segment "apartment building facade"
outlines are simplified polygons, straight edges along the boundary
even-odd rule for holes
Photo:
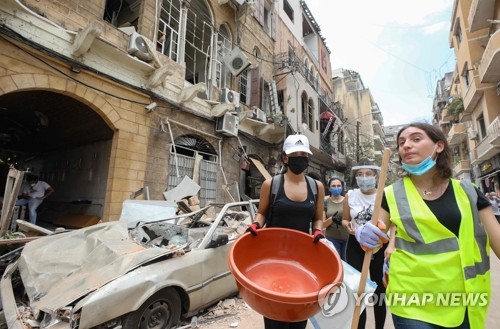
[[[340,130],[343,137],[343,147],[349,161],[349,168],[361,158],[368,158],[380,163],[383,155],[383,151],[387,144],[385,137],[383,116],[369,89],[365,87],[360,75],[356,71],[340,68],[333,71],[334,97],[338,102],[342,106],[345,118]]]
[[[470,163],[470,177],[484,191],[499,191],[500,167],[500,35],[500,1],[489,0],[485,1],[480,0],[467,1],[455,0],[451,17],[450,46],[454,49],[457,62],[453,75],[448,108],[452,107],[452,111],[447,111],[443,121],[449,121],[448,141],[455,147],[455,173],[458,177],[467,178],[467,167]]]
[[[68,0],[52,2],[6,0],[0,4],[0,105],[2,112],[0,155],[4,162],[38,174],[55,188],[54,202],[70,204],[77,200],[86,200],[94,206],[91,211],[105,220],[119,219],[123,201],[147,186],[152,200],[163,200],[163,191],[177,186],[186,175],[200,185],[199,201],[201,206],[211,202],[227,202],[244,196],[258,197],[263,168],[273,174],[278,173],[282,142],[288,132],[299,131],[309,136],[315,155],[313,169],[323,174],[337,168],[331,153],[320,145],[320,100],[332,98],[330,62],[324,41],[314,27],[291,42],[300,53],[309,48],[307,79],[298,83],[315,105],[305,117],[298,109],[296,114],[283,101],[287,88],[281,88],[276,61],[277,35],[284,35],[279,17],[286,15],[288,1],[194,0],[189,1],[173,0],[105,0],[89,3],[78,3]],[[297,23],[313,19],[311,14],[304,14],[304,4],[296,0]],[[309,128],[301,130],[303,117]],[[333,102],[328,101],[326,107],[330,110]],[[316,89],[326,92],[318,95]]]
[[[325,179],[345,170],[346,160],[343,150],[338,148],[338,135],[334,133],[343,119],[342,109],[334,100],[333,94],[332,71],[329,49],[319,27],[305,1],[289,0],[279,0],[278,5],[278,33],[275,45],[275,72],[279,105],[289,124],[290,133],[298,132],[307,136],[310,142],[313,155],[311,159],[311,170]]]

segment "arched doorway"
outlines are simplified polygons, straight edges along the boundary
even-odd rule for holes
[[[56,191],[42,206],[39,211],[38,222],[50,222],[62,212],[66,211],[102,217],[108,175],[110,154],[113,131],[101,117],[87,105],[67,95],[45,90],[30,90],[9,93],[0,96],[0,183],[2,194],[8,170],[11,165],[20,170],[27,170],[39,176],[41,180],[47,181]]]

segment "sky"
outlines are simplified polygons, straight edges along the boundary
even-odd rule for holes
[[[374,100],[378,105],[384,119],[384,126],[405,124],[414,121],[432,122],[432,107],[437,81],[443,78],[445,73],[453,71],[455,66],[454,50],[450,48],[449,39],[453,0],[421,0],[417,1],[397,0],[305,0],[323,35],[326,39],[326,44],[331,52],[330,58],[333,69],[342,68],[358,72],[366,88],[370,89]]]

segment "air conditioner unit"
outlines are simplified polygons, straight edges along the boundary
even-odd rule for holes
[[[235,105],[235,107],[239,107],[240,105],[240,95],[239,93],[234,91],[227,88],[224,88],[222,94],[222,102]]]
[[[478,131],[474,130],[470,130],[469,133],[469,139],[472,140],[477,140],[478,138]]]
[[[267,116],[265,112],[259,108],[255,107],[253,109],[253,118],[254,118],[261,121],[266,122],[267,122]]]
[[[229,69],[234,76],[238,76],[239,75],[246,69],[251,65],[244,53],[237,47],[236,47],[227,55],[226,55],[224,59],[224,63]]]
[[[239,120],[238,116],[233,115],[227,112],[221,117],[216,118],[216,132],[224,134],[230,136],[238,136]]]
[[[143,36],[136,32],[134,32],[130,35],[129,42],[127,52],[132,55],[144,61],[148,62],[152,60],[152,56],[149,52],[147,44],[148,40]]]

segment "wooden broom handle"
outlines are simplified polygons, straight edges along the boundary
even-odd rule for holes
[[[371,223],[376,226],[379,219],[379,216],[383,194],[387,173],[389,166],[389,162],[392,151],[388,148],[384,148],[383,157],[378,180],[375,202],[371,220]],[[351,327],[351,329],[357,329],[358,326],[361,308],[361,302],[360,298],[363,294],[365,289],[366,281],[373,251],[371,249],[367,251],[366,250],[363,262],[360,280],[358,289],[357,298],[355,305]]]

